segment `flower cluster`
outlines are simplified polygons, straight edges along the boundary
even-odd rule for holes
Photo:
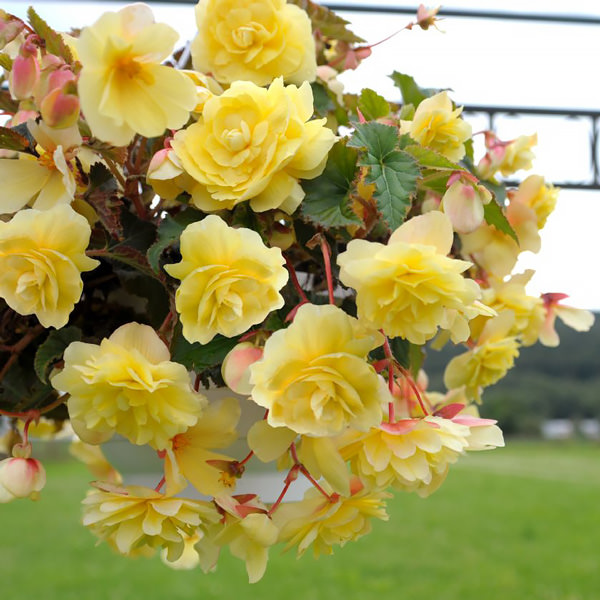
[[[197,36],[181,48],[174,28],[155,21],[150,7],[138,3],[105,14],[73,36],[54,31],[30,8],[28,23],[0,10],[0,63],[5,72],[0,97],[6,121],[0,129],[0,376],[21,385],[4,387],[0,416],[14,421],[6,458],[0,462],[0,502],[38,497],[45,483],[45,469],[32,455],[30,436],[43,414],[45,428],[74,432],[74,452],[100,480],[83,502],[83,522],[94,535],[125,556],[159,554],[173,568],[215,569],[222,547],[244,562],[251,583],[263,577],[272,545],[321,555],[369,533],[373,519],[386,520],[389,488],[428,496],[442,484],[451,465],[466,453],[504,445],[499,426],[477,413],[485,391],[511,369],[522,345],[557,345],[556,316],[580,332],[591,328],[593,315],[562,304],[564,294],[528,295],[526,285],[533,273],[513,273],[521,251],[539,251],[541,230],[555,206],[558,191],[536,174],[509,190],[495,177],[530,168],[536,135],[505,141],[485,131],[485,155],[474,160],[471,126],[447,92],[431,93],[404,74],[410,92],[400,107],[371,90],[347,95],[336,75],[366,59],[371,51],[333,12],[312,3],[277,0],[202,0],[196,7]],[[101,452],[120,439],[131,454],[147,449],[162,469],[150,487],[129,484]],[[423,346],[463,345],[444,370],[445,394],[427,391]],[[281,471],[281,488],[274,494],[253,485],[253,470],[263,463]],[[435,27],[436,12],[421,8],[404,30]],[[298,478],[310,489],[296,499]]]

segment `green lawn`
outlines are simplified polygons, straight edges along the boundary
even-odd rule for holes
[[[335,551],[335,555],[314,561],[309,553],[298,562],[293,555],[273,551],[264,580],[249,587],[243,564],[224,552],[216,574],[171,571],[157,559],[129,560],[116,555],[104,546],[94,547],[95,539],[79,524],[79,502],[84,495],[88,476],[82,466],[72,463],[47,464],[49,480],[40,502],[22,501],[0,506],[0,586],[2,600],[95,600],[180,599],[259,600],[371,600],[598,600],[600,596],[600,446],[512,442],[507,449],[469,455],[455,466],[444,486],[427,501],[408,494],[398,494],[389,506],[390,522],[374,524],[374,533]]]

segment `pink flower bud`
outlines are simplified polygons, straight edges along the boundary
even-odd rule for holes
[[[75,95],[66,93],[60,88],[55,88],[45,96],[41,103],[40,110],[42,118],[47,125],[54,128],[62,129],[67,128],[73,125],[78,121],[80,110],[79,98]]]
[[[483,202],[479,194],[472,185],[466,184],[459,180],[454,182],[448,189],[442,199],[443,208],[452,223],[454,230],[460,233],[468,233],[473,231],[483,222],[484,216]]]
[[[11,457],[0,462],[0,503],[5,503],[18,498],[28,498],[37,499],[46,482],[46,475],[45,470],[41,462],[36,459],[19,457]]]
[[[9,81],[11,93],[14,98],[20,100],[24,100],[30,98],[33,94],[34,89],[38,82],[40,73],[40,68],[36,57],[31,55],[24,56],[23,54],[19,54],[14,60],[10,74]]]
[[[222,375],[225,382],[232,391],[239,394],[250,394],[253,386],[249,383],[250,373],[250,366],[261,358],[263,354],[263,349],[256,346],[250,342],[243,342],[238,344],[228,353],[223,362],[222,367]]]

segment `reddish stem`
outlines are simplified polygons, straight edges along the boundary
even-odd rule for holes
[[[384,337],[384,351],[385,355],[388,360],[388,387],[390,392],[393,396],[393,388],[394,366],[394,359],[388,339],[383,330],[380,330]],[[395,406],[393,400],[388,403],[388,419],[390,423],[394,423],[396,419],[395,418]]]
[[[243,465],[249,461],[252,457],[254,454],[255,453],[251,450],[248,454],[243,460],[238,462],[238,465]]]
[[[419,390],[410,373],[405,369],[401,366],[398,367],[405,378],[408,384],[416,396],[422,411],[425,415],[429,415],[431,413],[426,408]]]
[[[308,303],[309,301],[307,297],[298,280],[296,272],[294,267],[289,258],[286,255],[285,259],[287,268],[289,272],[292,283],[295,289],[303,302]]]
[[[155,488],[156,493],[157,492],[160,492],[161,489],[165,483],[166,479],[164,475],[163,476]]]
[[[299,470],[311,483],[315,488],[329,500],[332,501],[332,496],[325,491],[312,476],[303,464],[299,460],[297,454],[296,446],[294,442],[290,446],[291,455],[294,461],[295,465]]]
[[[329,296],[329,300],[330,304],[335,304],[334,292],[333,285],[333,281],[330,257],[331,254],[329,246],[324,236],[321,236],[321,242],[320,244],[324,262],[326,276]]]
[[[201,381],[201,379],[200,374],[197,374],[195,379],[194,388],[195,391],[198,392]]]

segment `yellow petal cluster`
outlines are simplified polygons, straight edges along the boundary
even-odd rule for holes
[[[402,337],[416,344],[423,344],[435,335],[439,327],[453,331],[453,339],[460,342],[469,336],[466,311],[480,296],[479,285],[461,274],[472,265],[468,262],[447,257],[453,241],[452,226],[447,216],[437,211],[432,212],[410,219],[393,233],[387,245],[358,239],[353,240],[347,245],[347,250],[339,255],[340,279],[344,285],[352,287],[357,291],[356,299],[359,318],[392,337]]]
[[[466,352],[452,358],[446,367],[444,374],[444,382],[448,390],[464,386],[467,397],[480,402],[480,390],[495,383],[505,376],[508,370],[512,368],[515,360],[519,354],[519,343],[515,336],[507,336],[514,325],[514,314],[510,311],[505,311],[486,323],[476,345]]]
[[[331,501],[314,488],[307,491],[302,501],[280,506],[274,513],[275,523],[281,528],[279,541],[287,542],[285,550],[296,546],[298,558],[312,545],[315,558],[323,554],[332,554],[334,545],[344,546],[348,541],[354,541],[371,531],[371,519],[376,518],[385,521],[389,518],[385,510],[385,500],[392,495],[381,491],[369,491],[355,480],[352,495],[345,497],[333,495]]]
[[[472,130],[470,124],[466,123],[461,117],[462,108],[453,109],[452,102],[445,91],[424,100],[419,104],[411,121],[401,121],[401,133],[407,133],[420,145],[436,151],[453,161],[457,161],[463,158],[465,154],[464,142],[471,138]]]
[[[140,486],[126,486],[122,488],[105,485],[98,490],[90,493],[82,502],[84,506],[83,524],[89,528],[99,539],[110,541],[121,554],[130,555],[140,549],[167,548],[167,560],[174,561],[180,558],[184,550],[186,540],[208,523],[215,522],[219,519],[219,514],[211,503],[187,499],[165,496],[151,489]]]
[[[248,330],[252,325],[262,322],[271,311],[283,306],[284,301],[279,291],[288,281],[288,272],[283,266],[284,260],[280,248],[269,248],[264,245],[258,233],[250,229],[230,227],[217,215],[209,215],[201,221],[188,225],[181,236],[182,262],[165,266],[165,270],[172,276],[180,279],[181,283],[176,293],[176,305],[183,327],[183,335],[191,342],[207,343],[217,334],[232,337]]]
[[[172,144],[184,170],[197,182],[190,191],[193,203],[202,210],[210,212],[230,208],[248,199],[252,208],[258,212],[279,208],[291,214],[303,199],[304,193],[296,179],[311,179],[321,174],[326,164],[327,155],[335,140],[335,134],[325,126],[325,119],[310,120],[313,113],[313,95],[309,84],[283,86],[283,80],[279,77],[266,90],[248,81],[235,81],[228,90],[207,100],[199,121],[175,135]]]
[[[380,379],[371,365],[365,360],[369,351],[382,344],[382,339],[377,333],[364,330],[358,321],[333,305],[320,306],[305,304],[298,310],[293,322],[288,328],[275,332],[266,342],[262,359],[251,365],[252,399],[259,405],[269,409],[268,423],[275,427],[285,426],[298,433],[316,436],[336,435],[349,425],[364,430],[380,422],[382,415],[380,389]]]
[[[550,184],[545,184],[544,178],[538,175],[531,175],[521,183],[516,191],[512,193],[511,200],[512,201],[524,204],[529,207],[535,212],[537,219],[537,226],[540,230],[545,226],[547,219],[554,209],[558,198],[559,189],[555,188]]]
[[[83,30],[77,44],[77,49],[82,68],[78,83],[78,89],[82,110],[94,136],[104,141],[118,146],[127,145],[136,133],[149,137],[160,136],[167,127],[175,129],[184,125],[197,101],[195,85],[186,75],[171,67],[160,65],[171,53],[179,36],[174,29],[165,24],[155,23],[152,12],[148,6],[138,3],[127,6],[119,11],[105,13],[92,25]]]
[[[91,232],[88,222],[68,205],[59,205],[48,210],[42,211],[31,209],[19,211],[9,222],[0,222],[0,295],[14,311],[23,315],[35,314],[43,326],[60,328],[66,324],[75,304],[79,301],[83,287],[81,272],[93,270],[99,263],[85,255]]]
[[[250,3],[237,0],[201,0],[196,7],[197,36],[192,43],[191,50],[194,67],[199,71],[211,73],[221,83],[231,83],[238,80],[246,80],[261,85],[268,85],[275,78],[281,76],[288,82],[300,84],[305,81],[313,81],[316,76],[316,55],[310,20],[306,12],[298,7],[283,0],[254,0]]]
[[[205,398],[191,389],[188,372],[183,365],[170,361],[169,350],[153,329],[146,325],[130,323],[120,327],[108,338],[103,339],[99,345],[81,342],[72,342],[64,352],[64,369],[50,380],[54,388],[70,394],[67,405],[75,430],[85,442],[98,443],[93,434],[109,436],[116,432],[138,445],[148,444],[158,449],[166,449],[171,438],[196,423],[206,402]]]
[[[371,429],[365,436],[350,431],[340,442],[340,452],[345,459],[350,461],[352,471],[375,489],[381,489],[391,486],[399,490],[414,491],[423,497],[428,496],[440,486],[447,474],[449,465],[457,461],[459,456],[469,449],[484,449],[502,445],[500,430],[490,421],[480,420],[479,427],[472,428],[477,434],[473,439],[473,448],[470,443],[471,429],[468,425],[437,416],[429,415],[421,419],[402,419],[392,424],[384,424],[380,427]],[[482,438],[478,430],[484,428],[486,435]]]

